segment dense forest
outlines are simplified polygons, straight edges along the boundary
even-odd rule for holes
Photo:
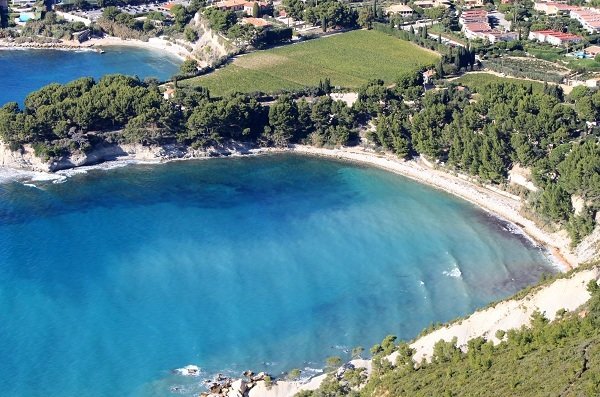
[[[406,342],[397,344],[395,336],[389,336],[371,349],[373,356],[373,374],[360,392],[354,387],[365,383],[365,377],[361,370],[355,369],[347,371],[339,377],[332,373],[318,390],[301,392],[297,397],[376,396],[491,396],[581,396],[590,397],[600,395],[600,288],[594,279],[587,287],[592,296],[586,307],[576,313],[559,312],[556,320],[551,323],[539,312],[533,314],[530,328],[497,332],[496,336],[503,340],[497,346],[481,337],[469,340],[466,353],[455,346],[455,341],[449,342],[440,341],[435,345],[432,361],[415,363],[412,358],[414,352]],[[395,363],[383,358],[397,351],[397,357]]]
[[[0,108],[0,139],[16,151],[25,144],[31,144],[38,156],[48,159],[61,157],[77,151],[88,151],[97,145],[108,143],[140,143],[146,145],[160,145],[177,142],[196,148],[218,145],[233,140],[265,146],[285,146],[292,143],[326,146],[358,144],[363,137],[371,144],[404,158],[422,155],[449,168],[477,176],[484,183],[506,184],[509,170],[515,163],[530,168],[538,191],[528,192],[526,197],[533,214],[544,224],[565,226],[575,244],[593,230],[595,215],[600,206],[600,146],[597,130],[586,127],[584,120],[600,111],[599,94],[576,90],[566,99],[559,86],[545,86],[543,90],[533,90],[531,86],[506,83],[489,84],[472,93],[468,88],[450,85],[425,92],[421,71],[403,73],[392,87],[385,87],[382,81],[372,81],[359,89],[357,102],[351,107],[326,95],[331,89],[327,79],[318,87],[293,94],[283,94],[264,105],[260,96],[236,94],[214,99],[204,88],[177,88],[174,98],[165,101],[157,81],[112,74],[96,81],[90,78],[83,78],[64,85],[52,84],[27,96],[23,110],[14,102]],[[585,204],[576,213],[571,197],[578,196]]]

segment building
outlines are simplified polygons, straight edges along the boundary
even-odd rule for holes
[[[414,2],[413,1],[413,5],[420,8],[425,9],[439,7],[449,8],[451,4],[449,0],[418,0]]]
[[[528,38],[529,40],[533,40],[541,42],[546,42],[556,46],[560,46],[574,44],[581,42],[584,39],[580,36],[567,33],[563,33],[558,31],[546,30],[540,31],[530,31]]]
[[[600,32],[600,13],[594,10],[576,9],[578,10],[570,10],[570,17],[577,20],[589,33],[594,34]]]
[[[225,0],[214,3],[214,7],[218,8],[222,10],[227,10],[237,12],[243,12],[248,15],[252,15],[252,13],[255,2],[251,1],[243,0]],[[264,2],[258,2],[261,11],[266,9],[268,6],[268,4]]]
[[[471,10],[463,11],[459,18],[459,24],[461,25],[461,29],[467,39],[480,39],[489,41],[491,43],[495,43],[499,41],[512,41],[517,39],[518,35],[513,32],[502,32],[496,29],[492,29],[489,23],[489,16],[487,11],[482,9]]]
[[[175,96],[176,90],[172,87],[168,87],[163,93],[163,97],[165,100],[169,100],[171,99]]]
[[[484,1],[482,0],[463,0],[462,3],[464,8],[468,9],[478,7],[483,7],[484,3]]]
[[[482,9],[478,9],[474,10],[470,10],[462,12],[459,18],[459,25],[463,26],[467,24],[477,23],[480,24],[487,24],[489,28],[489,16],[487,11]]]
[[[396,4],[389,7],[388,6],[385,10],[388,15],[398,15],[404,17],[409,17],[413,15],[414,11],[408,6],[401,4]]]
[[[547,15],[557,15],[561,14],[564,15],[568,15],[571,11],[580,9],[580,7],[569,5],[565,3],[549,2],[534,2],[534,10],[545,13]]]

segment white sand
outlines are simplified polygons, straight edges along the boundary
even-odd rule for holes
[[[25,49],[44,49],[67,50],[90,50],[97,48],[112,46],[125,46],[143,48],[167,53],[183,60],[195,57],[184,47],[160,38],[150,38],[147,42],[134,39],[129,39],[125,40],[117,37],[107,36],[102,38],[93,38],[82,43],[75,41],[62,40],[56,43],[36,43],[32,42],[18,43],[12,41],[0,40],[0,49],[16,49],[20,48]]]
[[[99,39],[92,39],[82,43],[82,46],[87,47],[127,46],[143,48],[166,52],[173,56],[177,57],[183,60],[190,58],[193,58],[192,54],[184,47],[160,38],[150,38],[147,42],[139,40],[124,40],[118,37],[106,36]]]

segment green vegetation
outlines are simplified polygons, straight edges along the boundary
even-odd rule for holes
[[[387,83],[392,83],[401,71],[412,70],[437,62],[437,56],[419,48],[414,45],[379,32],[369,31],[354,31],[335,36],[254,53],[240,57],[231,64],[210,74],[182,82],[185,85],[195,86],[199,85],[208,88],[212,94],[221,95],[233,92],[273,92],[298,89],[308,86],[317,86],[322,79],[329,78],[334,86],[353,88],[359,87],[370,79],[381,78]]]
[[[540,82],[514,78],[510,77],[502,77],[489,73],[481,73],[468,73],[452,81],[470,88],[475,91],[482,89],[486,86],[495,83],[508,83],[520,85],[527,87],[531,86],[534,92],[539,92],[543,90],[544,84]]]
[[[394,344],[388,342],[394,338],[388,336],[381,345],[376,345],[373,360],[374,373],[360,392],[353,390],[349,381],[354,374],[337,378],[331,374],[318,390],[298,393],[300,397],[373,396],[488,396],[492,390],[494,395],[527,397],[556,395],[571,396],[596,396],[600,394],[600,288],[594,280],[587,285],[592,297],[581,312],[568,314],[562,310],[551,324],[539,311],[532,316],[531,328],[496,332],[504,340],[496,346],[480,337],[470,340],[465,353],[455,346],[456,341],[448,342],[441,341],[436,344],[431,362],[415,363],[412,358],[414,352],[406,343]],[[394,364],[382,358],[394,350],[398,355]],[[380,348],[385,343],[390,347],[385,350]]]
[[[520,57],[502,57],[485,60],[484,65],[491,70],[513,76],[519,78],[527,78],[535,80],[552,82],[557,83],[561,83],[565,75],[568,74],[569,70],[554,63],[539,59],[535,59]]]

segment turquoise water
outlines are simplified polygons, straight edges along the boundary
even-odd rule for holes
[[[279,373],[292,368],[321,367],[324,359],[360,344],[368,348],[390,333],[409,339],[432,322],[449,320],[502,297],[507,297],[552,269],[544,255],[520,236],[507,231],[507,225],[463,201],[381,170],[328,160],[282,155],[262,157],[130,166],[75,175],[62,184],[39,183],[37,188],[17,183],[0,184],[0,394],[4,396],[168,396],[172,386],[182,386],[184,396],[201,390],[201,380],[219,371],[236,375],[248,368]],[[202,378],[186,378],[172,374],[172,369],[195,363],[204,369]]]
[[[117,73],[135,75],[141,78],[150,77],[155,77],[161,80],[166,80],[176,73],[181,61],[163,52],[133,47],[114,46],[104,48],[106,53],[102,54],[91,51],[71,51],[30,49],[26,50],[0,50],[0,83],[2,87],[0,91],[0,107],[7,102],[14,101],[22,104],[26,96],[31,92],[51,83],[65,83],[80,77],[89,76],[97,78],[107,74]]]

